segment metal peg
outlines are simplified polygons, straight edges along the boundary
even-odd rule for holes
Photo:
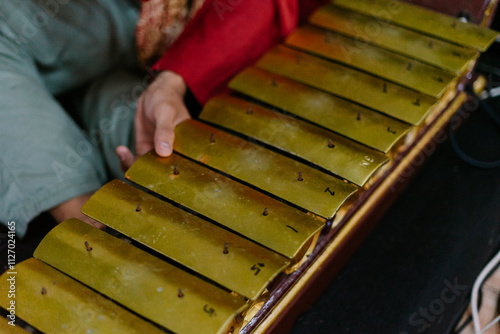
[[[84,242],[87,251],[89,252],[92,251],[93,248],[91,247],[87,241],[85,241],[85,244]]]

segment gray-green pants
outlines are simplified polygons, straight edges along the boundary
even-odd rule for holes
[[[30,221],[39,214],[73,197],[94,191],[107,181],[110,172],[115,177],[120,175],[119,164],[113,149],[118,145],[129,145],[133,123],[134,104],[146,84],[141,75],[137,73],[134,48],[134,29],[137,18],[137,8],[127,0],[0,0],[0,222],[15,221],[18,235],[23,236]],[[73,101],[74,107],[65,110],[54,96],[80,87],[84,87]]]

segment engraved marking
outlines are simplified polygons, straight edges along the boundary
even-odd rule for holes
[[[429,42],[428,47],[432,49],[434,44],[432,40],[429,40]]]
[[[386,93],[387,93],[387,83],[384,83],[383,86],[383,92]]]
[[[361,164],[362,167],[366,169],[367,168],[374,162],[374,159],[368,156],[366,156],[365,155],[364,160]]]
[[[395,130],[391,130],[390,125],[387,129],[388,132],[395,135],[396,133],[396,131]]]
[[[179,172],[177,164],[175,164],[174,167],[173,174],[175,175],[179,175]]]
[[[264,216],[268,216],[268,208],[265,208],[264,212],[263,213]]]
[[[229,253],[228,248],[228,243],[226,243],[224,244],[224,248],[223,252],[224,254],[228,254]]]
[[[213,316],[215,314],[215,310],[213,308],[209,307],[209,306],[207,303],[205,306],[204,304],[204,309],[202,310],[208,314],[210,315],[208,316]]]
[[[246,113],[250,115],[251,114],[253,114],[253,110],[252,110],[251,106],[248,106],[246,112]]]
[[[298,233],[298,231],[296,229],[289,225],[285,226],[291,229],[295,232]]]
[[[46,295],[47,293],[47,291],[45,287],[42,287],[41,289],[41,293],[42,295]]]
[[[329,189],[331,188],[327,187],[324,192],[326,192],[330,193],[331,196],[334,196],[335,194],[335,192]]]
[[[361,113],[362,112],[358,111],[356,120],[359,121],[361,120]]]
[[[409,62],[406,69],[409,71],[412,69],[412,62]]]
[[[183,298],[184,296],[184,294],[181,288],[178,289],[178,295],[177,293],[178,298]]]
[[[263,263],[260,263],[253,265],[251,269],[252,271],[256,271],[254,275],[255,275],[255,276],[259,274],[261,270],[260,268],[263,268],[265,265]]]
[[[333,140],[329,139],[328,142],[328,147],[330,148],[334,148],[335,146],[333,142]]]
[[[272,85],[273,87],[277,87],[277,83],[275,79],[273,77],[272,81]]]
[[[215,143],[214,133],[211,133],[210,136],[210,143]]]
[[[299,172],[298,177],[298,181],[303,181],[302,172]]]
[[[137,204],[135,212],[136,211],[137,212],[141,212],[142,209],[141,208],[140,204]]]
[[[417,101],[412,102],[412,104],[416,106],[420,106],[420,101],[418,97],[416,100]]]

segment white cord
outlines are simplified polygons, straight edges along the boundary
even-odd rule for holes
[[[483,334],[484,333],[499,321],[500,321],[500,316],[497,316],[496,318],[481,330],[480,334]]]
[[[500,87],[496,87],[491,89],[490,88],[489,93],[488,91],[490,97],[492,98],[497,96],[500,95]]]
[[[500,262],[500,252],[498,252],[494,258],[486,265],[477,278],[473,286],[471,298],[471,308],[473,321],[474,325],[474,329],[476,334],[481,334],[488,329],[495,323],[500,320],[500,316],[496,318],[482,330],[481,330],[480,326],[478,310],[478,298],[479,290],[483,282],[486,277]]]

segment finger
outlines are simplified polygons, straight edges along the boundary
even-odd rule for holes
[[[174,130],[177,125],[191,118],[189,113],[183,102],[179,102],[175,108],[170,107],[173,111],[170,113],[164,113],[159,117],[156,128],[154,141],[155,145],[155,150],[159,156],[167,156],[171,154],[173,150],[174,146],[175,134]]]
[[[150,151],[154,149],[153,135],[154,131],[154,127],[140,123],[141,122],[136,122],[136,146],[135,148],[137,156],[139,157]]]
[[[121,170],[125,171],[131,167],[132,165],[137,159],[132,153],[126,146],[118,146],[116,149],[116,153],[119,158],[120,162]]]
[[[87,216],[84,216],[84,222],[100,230],[104,230],[106,229],[106,225],[103,224],[94,219]]]
[[[135,134],[136,148],[136,153],[138,157],[150,151],[154,148],[153,137],[154,130],[154,126],[152,125],[144,114],[145,108],[145,99],[143,94],[138,101],[136,113],[134,123]]]
[[[158,118],[154,135],[154,144],[155,150],[158,155],[162,157],[166,157],[171,155],[173,151],[173,146],[175,135],[174,130],[175,126],[174,121],[172,116],[174,112],[168,112],[166,109]]]
[[[166,157],[171,155],[173,151],[173,145],[175,137],[174,128],[171,123],[163,124],[160,121],[155,132],[155,140],[154,138],[155,146],[155,150],[158,155],[162,157]]]

